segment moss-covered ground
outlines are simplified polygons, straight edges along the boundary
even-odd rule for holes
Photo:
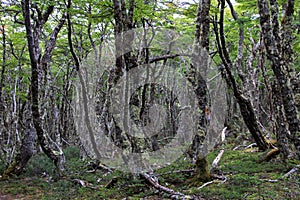
[[[58,178],[55,175],[55,170],[51,161],[42,154],[35,155],[30,161],[26,168],[26,171],[20,176],[0,181],[0,199],[109,199],[169,199],[168,195],[160,192],[153,188],[148,186],[144,179],[136,175],[128,174],[117,171],[109,172],[100,169],[93,172],[91,161],[81,161],[79,154],[79,150],[73,147],[70,147],[65,150],[67,161],[66,165],[67,171],[64,177]],[[296,199],[300,199],[300,176],[299,171],[286,178],[281,177],[299,163],[299,161],[291,160],[285,163],[281,162],[279,158],[275,158],[268,162],[258,162],[263,152],[239,150],[232,150],[228,147],[219,163],[217,171],[226,177],[226,181],[218,180],[200,189],[199,187],[205,183],[189,184],[192,177],[192,170],[193,166],[188,159],[181,158],[167,167],[155,171],[156,176],[159,178],[159,183],[162,185],[191,196],[207,199]],[[208,160],[210,164],[218,153],[217,149],[208,155]],[[5,169],[3,162],[0,167],[0,173]]]

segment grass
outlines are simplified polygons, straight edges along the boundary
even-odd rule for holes
[[[149,199],[167,199],[168,196],[148,187],[144,180],[137,175],[129,174],[116,171],[109,173],[105,171],[98,170],[95,172],[88,171],[90,168],[89,160],[81,161],[78,148],[73,147],[65,148],[67,172],[65,176],[59,179],[55,179],[55,171],[52,162],[43,154],[35,155],[28,164],[25,171],[21,176],[12,178],[5,181],[0,181],[0,199],[4,196],[10,199],[22,198],[29,199],[120,199],[128,197],[128,199],[138,199],[146,197]],[[181,158],[167,167],[159,169],[155,171],[159,179],[160,184],[189,195],[194,195],[203,197],[207,199],[297,199],[300,195],[300,176],[296,173],[291,178],[281,179],[282,175],[289,171],[295,164],[299,164],[299,161],[291,160],[286,163],[279,162],[279,159],[274,159],[269,162],[258,163],[262,153],[256,152],[234,151],[227,148],[219,164],[219,170],[227,177],[227,181],[223,183],[221,181],[213,183],[201,189],[189,186],[186,181],[191,178],[189,173],[179,173],[177,170],[192,169],[193,165],[187,159]],[[213,161],[218,152],[210,152],[208,156],[209,164]],[[76,179],[84,181],[85,187],[79,183]],[[0,173],[4,170],[3,163],[0,166]],[[277,180],[277,182],[270,182],[270,180]],[[110,180],[114,180],[113,184]]]

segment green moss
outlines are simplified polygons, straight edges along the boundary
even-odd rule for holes
[[[3,160],[1,158],[0,161],[0,174],[2,174],[6,168],[6,166]]]
[[[156,199],[168,199],[169,195],[161,193],[146,184],[146,181],[135,174],[124,173],[120,171],[116,171],[108,173],[99,169],[92,173],[87,171],[90,169],[89,160],[81,161],[78,148],[71,147],[64,150],[66,157],[66,163],[67,171],[65,177],[57,180],[48,178],[55,173],[53,163],[43,154],[39,154],[34,156],[26,168],[26,173],[20,177],[10,179],[6,181],[0,181],[0,194],[8,194],[16,198],[21,194],[28,199],[121,199],[125,198],[132,199],[138,199],[149,197]],[[241,151],[233,151],[227,146],[224,154],[219,163],[218,168],[227,178],[226,182],[217,181],[200,189],[197,188],[205,182],[197,180],[198,185],[187,184],[187,180],[191,180],[194,177],[192,171],[183,173],[181,170],[193,169],[195,166],[187,159],[182,156],[175,162],[163,168],[158,169],[154,172],[159,179],[160,184],[189,195],[194,195],[203,197],[209,199],[296,199],[300,194],[300,175],[295,173],[291,178],[281,179],[282,175],[289,171],[292,167],[300,162],[296,160],[288,160],[285,164],[273,158],[270,162],[257,163],[262,153],[256,152],[252,153]],[[213,151],[206,157],[209,165],[217,155],[219,151]],[[89,183],[91,187],[83,187],[72,180],[79,179]],[[110,188],[104,188],[113,179],[117,180]],[[42,177],[40,172],[45,172],[49,173],[47,177]],[[279,180],[276,182],[270,182],[267,180]]]
[[[69,146],[71,147],[68,147],[63,150],[65,157],[67,161],[70,160],[79,160],[80,158],[80,149],[78,147],[74,146]]]
[[[43,153],[39,153],[39,154],[34,155],[29,161],[25,168],[25,172],[24,176],[29,177],[40,176],[44,173],[45,173],[52,176],[55,175],[55,166],[51,160]]]

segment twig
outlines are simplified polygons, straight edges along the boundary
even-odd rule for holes
[[[281,177],[284,178],[285,178],[298,171],[300,166],[300,165],[297,165],[297,166],[293,168],[288,172]]]
[[[95,161],[97,162],[92,162],[88,164],[94,169],[90,170],[87,170],[82,173],[86,173],[85,172],[91,173],[95,173],[98,169],[108,171],[106,172],[112,173],[114,169],[115,168],[110,168],[106,166],[99,161]]]
[[[246,145],[239,145],[234,148],[233,149],[233,150],[237,150],[242,147],[246,147]]]
[[[71,181],[76,184],[78,184],[85,188],[88,188],[96,190],[99,189],[97,187],[93,186],[94,185],[84,180],[78,179],[72,179]]]
[[[225,150],[223,149],[225,148],[222,148],[217,156],[214,160],[211,167],[211,170],[217,167],[218,163],[222,157],[222,154],[223,156]],[[225,140],[226,135],[225,135],[227,128],[226,126],[222,131],[221,136],[221,142],[222,144]]]
[[[253,143],[244,148],[246,149],[251,148],[255,145],[258,145],[255,143]]]
[[[213,183],[217,181],[215,180],[211,181],[205,183],[199,187],[197,188],[200,189],[201,189],[207,186],[208,185],[212,184]]]
[[[274,179],[276,180],[268,179],[259,179],[262,181],[274,183],[278,182],[280,180]]]
[[[215,179],[222,180],[222,182],[226,182],[227,180],[226,176],[223,175],[211,174],[211,178]]]
[[[62,141],[68,145],[71,146],[71,144],[63,138],[61,138]]]
[[[228,180],[227,179],[224,175],[223,179],[224,177],[224,180],[220,181],[216,179],[205,183],[199,187],[197,188],[200,189],[201,189],[213,183],[224,183]]]
[[[155,57],[151,59],[150,59],[149,63],[152,63],[167,59],[173,59],[180,56],[184,56],[191,57],[191,55],[189,54],[171,54],[169,55],[165,55],[157,57]]]
[[[109,189],[110,188],[112,187],[118,182],[117,178],[112,178],[105,186],[105,188]]]
[[[220,160],[225,150],[223,149],[222,149],[214,160],[212,164],[211,169],[213,169],[217,167],[218,163]]]

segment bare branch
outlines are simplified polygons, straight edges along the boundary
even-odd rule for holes
[[[187,196],[182,193],[178,192],[177,192],[167,187],[160,185],[157,180],[148,174],[146,173],[142,173],[144,174],[140,174],[150,185],[159,190],[168,194],[173,195],[171,196],[182,197],[180,198]]]
[[[292,174],[298,171],[300,166],[300,165],[295,166],[297,167],[292,168],[292,170],[291,170],[287,173],[282,176],[282,178],[284,178],[288,177]]]
[[[189,57],[192,55],[188,54],[167,54],[169,55],[164,55],[152,58],[153,59],[150,59],[149,63],[152,63],[157,62],[163,60],[169,59],[173,59],[177,57],[184,56],[189,56]]]
[[[215,169],[217,167],[218,163],[222,157],[225,151],[224,148],[222,148],[217,156],[214,160],[211,167],[211,170]],[[222,144],[225,140],[227,127],[226,127],[222,130],[221,137],[221,142]]]

